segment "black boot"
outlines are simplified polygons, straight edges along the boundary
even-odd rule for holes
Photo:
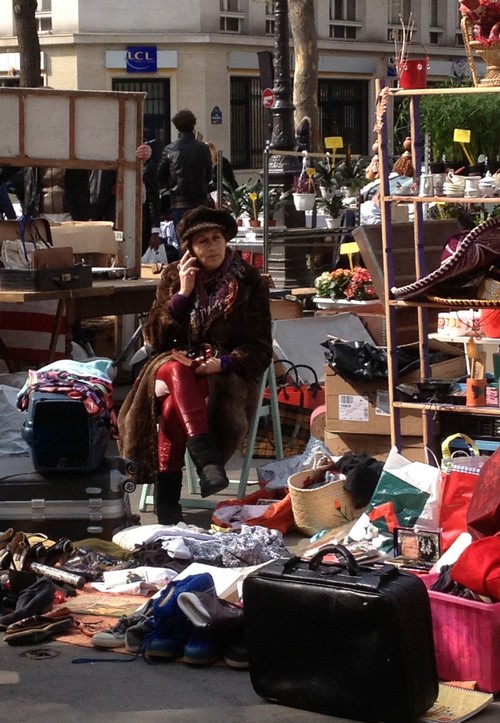
[[[154,487],[155,507],[155,512],[159,523],[165,525],[174,525],[183,520],[181,504],[180,506],[179,502],[182,484],[182,471],[168,471],[158,473],[156,482]]]
[[[226,488],[229,483],[223,464],[222,456],[216,446],[212,435],[208,433],[193,436],[187,440],[187,448],[194,463],[200,479],[201,498],[205,498]]]

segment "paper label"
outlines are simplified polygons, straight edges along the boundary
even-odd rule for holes
[[[376,397],[375,414],[381,416],[390,416],[389,403],[389,395],[388,390],[377,390]]]
[[[339,395],[339,403],[338,416],[339,420],[347,421],[368,422],[369,420],[369,398],[365,395]]]

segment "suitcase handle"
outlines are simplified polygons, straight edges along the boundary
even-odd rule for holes
[[[360,570],[358,563],[350,551],[345,546],[336,544],[338,545],[328,545],[317,552],[309,562],[309,570],[317,570],[325,556],[329,554],[334,554],[342,558],[344,563],[345,563],[348,574],[352,576],[359,574]]]

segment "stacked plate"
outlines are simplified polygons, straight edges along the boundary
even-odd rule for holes
[[[452,181],[445,181],[443,184],[443,195],[450,197],[463,197],[465,193],[465,177],[462,181],[464,182],[456,180]],[[460,177],[454,176],[455,180]]]

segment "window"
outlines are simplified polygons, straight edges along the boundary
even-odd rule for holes
[[[440,10],[441,5],[441,10],[445,9],[442,4],[437,1],[439,0],[431,0],[430,7],[430,20],[429,39],[431,44],[435,45],[439,45],[443,33],[442,20]]]
[[[403,35],[402,22],[407,28],[409,23],[412,11],[412,5],[411,0],[389,0],[388,29],[387,40],[391,42],[396,41],[400,43],[403,41]],[[413,28],[414,33],[415,28]]]
[[[265,17],[265,34],[269,36],[274,36],[275,32],[275,3],[273,0],[269,0],[269,2],[266,2]]]
[[[112,87],[114,91],[135,92],[146,92],[146,97],[144,105],[143,126],[144,139],[157,141],[152,146],[153,158],[158,161],[164,146],[170,142],[170,81],[166,80],[152,80],[140,79],[136,80],[124,79],[113,79]]]
[[[242,22],[246,16],[242,11],[242,0],[220,0],[220,28],[221,32],[236,33],[242,33]]]
[[[38,0],[37,5],[37,9],[35,15],[37,23],[37,29],[39,33],[48,33],[52,32],[52,5],[51,0]]]
[[[390,0],[389,5],[389,16],[388,20],[390,25],[400,25],[400,19],[402,19],[404,23],[408,23],[411,12],[411,0]]]
[[[356,4],[355,0],[330,0],[330,29],[329,34],[331,38],[342,39],[355,40],[357,36],[357,31],[361,24],[356,22]]]
[[[369,81],[359,81],[335,79],[320,79],[318,86],[318,98],[320,129],[320,137],[333,136],[342,136],[345,149],[349,145],[353,154],[368,155],[369,121]],[[259,79],[246,77],[233,76],[230,81],[231,95],[231,162],[235,169],[254,168],[261,168],[263,151],[266,140],[271,137],[272,123],[272,113],[264,108],[262,102]]]
[[[463,35],[461,29],[461,24],[462,16],[461,11],[457,7],[456,16],[456,23],[457,31],[455,34],[455,46],[460,47],[464,47],[464,42]]]

